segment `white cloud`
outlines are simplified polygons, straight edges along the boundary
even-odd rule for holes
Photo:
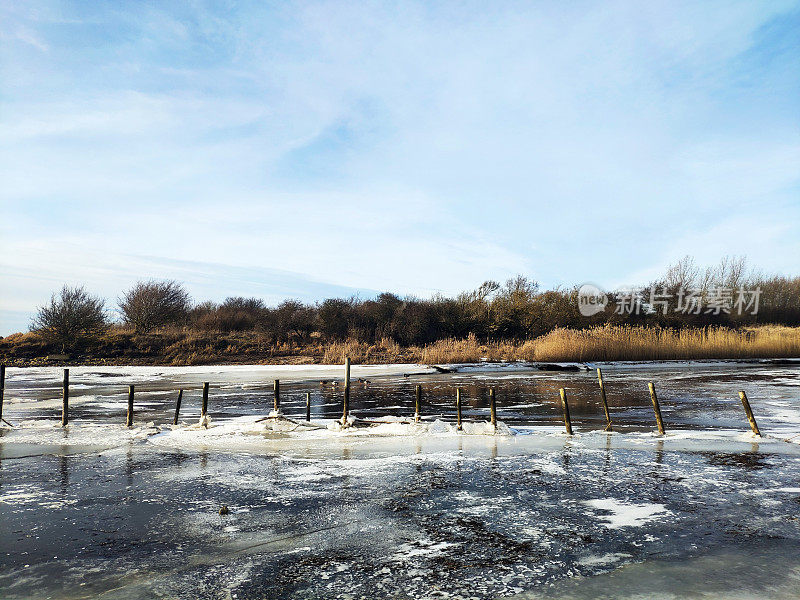
[[[792,48],[770,40],[790,25],[775,18],[797,3],[689,3],[517,4],[331,3],[229,8],[131,5],[119,10],[55,3],[8,10],[4,31],[26,31],[48,49],[47,53],[13,34],[4,65],[0,109],[1,220],[0,268],[17,270],[2,306],[20,311],[66,278],[108,291],[140,276],[176,276],[173,261],[238,268],[297,273],[293,285],[324,281],[358,289],[389,289],[418,294],[454,291],[523,271],[550,285],[644,277],[675,257],[694,252],[713,263],[719,255],[747,253],[767,269],[784,269],[800,230],[793,195],[798,179],[797,101],[769,86],[790,87]],[[245,284],[214,266],[223,295]],[[204,266],[176,272],[201,281]],[[744,242],[757,229],[770,243]]]

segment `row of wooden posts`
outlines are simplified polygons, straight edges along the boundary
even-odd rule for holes
[[[348,425],[350,398],[350,359],[347,357],[345,365],[345,383],[344,387],[342,425]],[[69,369],[64,369],[62,393],[62,426],[67,426],[69,419]],[[650,382],[648,386],[659,434],[665,434],[665,428],[654,384]],[[601,368],[597,371],[601,400],[606,420],[605,430],[610,432],[612,425]],[[572,424],[566,390],[561,387],[560,396],[566,433],[573,436]],[[754,434],[761,435],[745,392],[740,390],[739,396]],[[128,388],[126,424],[129,428],[133,425],[135,387],[132,383]],[[489,391],[490,423],[496,427],[497,423],[496,394],[493,386]],[[457,430],[463,430],[462,412],[462,397],[461,388],[456,389],[456,420]],[[201,421],[205,422],[208,412],[209,382],[203,382],[202,394]],[[273,417],[280,417],[280,381],[275,378],[273,390],[274,401],[273,408]],[[422,408],[422,385],[415,385],[415,423],[420,421]],[[0,365],[0,421],[10,425],[2,416],[5,381],[5,365]],[[177,426],[183,395],[183,389],[179,389],[173,422]],[[306,421],[310,421],[311,413],[311,394],[306,392]]]
[[[655,416],[657,428],[660,435],[665,435],[665,429],[660,407],[654,384],[649,382],[648,387]],[[597,372],[601,399],[606,421],[605,431],[611,431],[612,427],[612,423],[601,369],[597,367]],[[755,435],[761,435],[745,392],[740,390],[739,396],[747,416],[751,429]],[[565,388],[559,388],[566,433],[569,435],[573,434],[568,402]]]

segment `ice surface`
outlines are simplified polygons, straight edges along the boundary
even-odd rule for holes
[[[319,383],[341,370],[283,373],[281,413],[270,416],[274,370],[258,368],[152,368],[153,381],[134,369],[71,371],[79,384],[69,427],[59,427],[59,371],[16,373],[8,380],[6,415],[17,427],[0,429],[0,597],[12,599],[81,597],[124,598],[489,598],[519,594],[524,598],[800,598],[800,487],[800,399],[800,367],[688,363],[684,365],[609,365],[606,379],[615,430],[604,433],[594,373],[540,372],[523,365],[473,367],[453,374],[414,372],[406,366],[376,368],[353,383],[350,427],[341,428],[341,388]],[[656,381],[668,435],[656,436],[646,383]],[[763,435],[751,434],[737,397],[738,388],[747,390]],[[558,400],[558,388],[567,387],[576,435],[565,436]],[[124,427],[126,382],[138,385],[133,428]],[[200,423],[199,382],[213,380],[208,419]],[[456,385],[464,390],[464,431],[455,430],[453,397]],[[498,388],[498,431],[488,423],[487,386]],[[187,385],[179,425],[171,426],[175,389]],[[422,421],[413,420],[413,385],[424,385]],[[312,419],[305,422],[305,392],[312,394]]]

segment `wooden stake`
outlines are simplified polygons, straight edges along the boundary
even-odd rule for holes
[[[348,356],[345,361],[345,381],[344,388],[343,409],[342,424],[346,425],[349,414],[350,386],[350,373],[351,361]]]
[[[422,388],[422,385],[415,385],[415,422],[419,422],[421,417]]]
[[[183,392],[183,389],[180,389],[176,403],[175,414],[174,413],[173,425],[178,425],[179,419],[179,411],[180,411]]]
[[[306,422],[310,421],[311,409],[311,401],[310,392],[306,392]]]
[[[493,387],[489,389],[490,416],[490,422],[496,429],[497,425],[496,402],[495,390]]]
[[[651,381],[648,385],[653,406],[657,423],[658,430],[660,435],[664,435],[665,433],[661,412],[654,385]]]
[[[133,384],[129,385],[128,402],[126,425],[128,427],[132,427],[133,423],[133,417],[134,407],[133,409],[134,401],[134,397],[135,389]]]
[[[601,400],[607,423],[604,431],[612,431],[612,424],[609,410],[607,402],[606,393],[601,369],[597,367],[597,372],[601,396]]]
[[[3,421],[2,417],[3,407],[4,393],[5,381],[5,372],[6,368],[5,364],[0,364],[0,423],[4,422]]]
[[[69,391],[69,369],[64,369],[63,376],[62,405],[62,417],[61,424],[63,428],[68,424],[69,417],[68,413]]]
[[[276,414],[280,412],[280,382],[277,378],[274,381],[273,393],[274,391],[274,407],[273,409]]]
[[[567,399],[565,389],[561,387],[560,391],[560,395],[562,403],[562,407],[565,426],[567,435],[573,435],[570,414]]]
[[[760,436],[760,432],[745,392],[740,390],[739,395],[741,400],[749,421],[752,430],[754,434]]]
[[[204,421],[204,419],[207,415],[208,404],[209,392],[209,382],[204,382],[203,385],[202,406],[201,411],[201,421]]]
[[[457,421],[457,430],[460,431],[462,430],[462,407],[461,392],[461,388],[457,388],[456,397]]]

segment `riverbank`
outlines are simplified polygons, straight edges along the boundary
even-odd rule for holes
[[[427,364],[464,363],[486,361],[577,362],[669,360],[800,358],[800,328],[766,325],[739,329],[719,328],[688,328],[677,330],[648,327],[599,327],[581,330],[559,328],[539,338],[521,341],[481,341],[473,336],[462,339],[444,339],[425,346],[402,346],[389,338],[370,343],[356,340],[324,341],[319,338],[306,342],[277,342],[258,332],[215,333],[176,328],[145,334],[119,328],[112,328],[93,338],[84,340],[67,353],[47,343],[34,333],[16,334],[0,339],[0,361],[10,366],[105,365],[179,366],[192,365],[271,364],[277,365],[341,364],[347,356],[356,364],[418,363]]]

